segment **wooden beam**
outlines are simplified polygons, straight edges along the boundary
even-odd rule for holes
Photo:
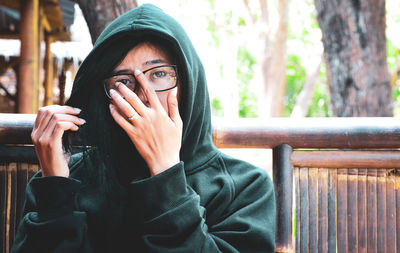
[[[20,30],[21,48],[19,69],[18,90],[18,113],[31,113],[37,110],[37,106],[36,100],[38,97],[37,88],[39,84],[39,39],[39,0],[20,0],[20,12],[21,16],[20,21]]]
[[[213,131],[214,143],[219,148],[274,148],[285,143],[295,148],[350,148],[354,149],[361,148],[380,149],[384,148],[389,149],[400,147],[400,123],[397,118],[381,117],[379,118],[304,118],[300,119],[280,118],[269,119],[263,123],[259,121],[255,121],[248,119],[239,119],[232,123],[228,121],[217,125],[213,121]],[[34,116],[23,114],[0,113],[0,144],[27,144],[31,143],[30,135],[34,122]],[[10,134],[16,130],[18,134]],[[24,136],[29,136],[25,140]]]
[[[51,24],[50,23],[47,17],[43,8],[40,8],[40,14],[41,24],[43,28],[44,28],[46,32],[51,32],[52,30]]]
[[[213,139],[217,147],[222,148],[273,148],[283,144],[287,144],[295,148],[400,148],[400,120],[390,117],[360,117],[358,118],[305,118],[301,119],[279,118],[270,118],[266,120],[250,119],[241,119],[230,122],[229,120],[220,121],[213,118]]]
[[[1,33],[0,34],[0,39],[13,39],[17,40],[20,39],[20,35],[18,33],[10,32],[3,32]]]
[[[37,158],[35,150],[33,146],[10,146],[0,145],[0,161],[8,163],[9,162],[21,162],[38,164],[39,162]]]
[[[51,51],[52,36],[46,35],[45,38],[45,56],[44,60],[45,80],[45,92],[44,105],[49,105],[53,104],[53,59]]]
[[[4,6],[11,9],[18,10],[19,10],[20,5],[18,1],[14,0],[1,0],[0,3],[1,6]]]
[[[10,144],[14,143],[23,144],[31,144],[32,142],[30,135],[31,131],[32,131],[34,122],[36,118],[36,114],[25,114],[17,113],[19,114],[4,113],[0,113],[0,140],[1,144]]]
[[[46,16],[46,18],[51,26],[51,30],[54,31],[61,31],[63,28],[64,24],[63,22],[61,9],[59,5],[58,0],[44,0],[41,2],[44,9],[44,12]]]
[[[400,168],[400,158],[398,150],[365,150],[361,151],[339,150],[328,150],[326,151],[294,151],[291,157],[291,161],[294,167],[319,168],[393,168]]]
[[[71,39],[71,33],[67,31],[62,31],[58,32],[51,32],[47,34],[49,34],[53,37],[53,41],[70,41]],[[0,39],[12,39],[19,40],[20,38],[20,34],[16,33],[7,32],[3,32],[1,33],[0,34]]]
[[[71,33],[67,31],[61,31],[59,32],[53,32],[49,33],[53,39],[53,41],[70,41],[71,39]]]

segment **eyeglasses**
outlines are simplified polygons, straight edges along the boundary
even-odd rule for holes
[[[176,87],[177,85],[177,72],[176,65],[160,65],[143,71],[143,73],[149,81],[155,92],[160,92],[167,91]],[[135,77],[134,74],[126,73],[128,74],[116,74],[104,80],[104,88],[106,95],[111,100],[110,89],[116,89],[116,83],[124,84],[131,90],[134,92],[137,91],[140,86]]]

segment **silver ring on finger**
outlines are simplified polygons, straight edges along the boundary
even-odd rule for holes
[[[133,121],[138,115],[138,114],[135,110],[133,114],[133,115],[129,117],[128,118],[129,121]]]

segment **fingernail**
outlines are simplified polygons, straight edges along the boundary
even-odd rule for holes
[[[113,105],[111,104],[109,104],[110,111],[112,108],[113,110]]]
[[[74,110],[76,113],[80,113],[81,111],[82,110],[78,108],[74,108]]]
[[[118,88],[121,82],[117,82],[114,84],[116,88]]]
[[[86,119],[85,121],[84,119],[80,118],[81,123],[84,124],[86,123]]]
[[[142,72],[137,68],[135,68],[134,73],[136,75],[140,75]]]
[[[113,89],[110,89],[110,95],[112,95],[116,93],[117,92]]]
[[[172,94],[175,96],[177,96],[177,92],[178,90],[179,89],[175,88],[172,90]]]

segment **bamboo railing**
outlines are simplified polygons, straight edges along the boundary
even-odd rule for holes
[[[398,169],[400,165],[400,120],[395,118],[305,118],[301,119],[274,118],[263,121],[259,120],[242,119],[233,122],[221,121],[213,121],[213,141],[218,148],[264,148],[273,150],[273,173],[277,210],[276,252],[361,252],[400,252],[400,179]],[[35,162],[34,153],[29,135],[36,115],[30,114],[0,114],[0,162],[11,164],[12,161]],[[296,210],[294,222],[294,209]]]

